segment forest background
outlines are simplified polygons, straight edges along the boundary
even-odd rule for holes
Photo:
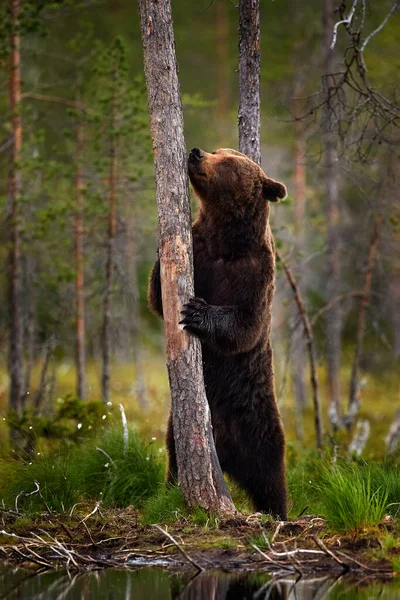
[[[10,68],[10,34],[12,27],[11,3],[2,3],[0,184],[1,220],[0,382],[1,440],[3,454],[9,452],[9,431],[14,431],[14,450],[32,455],[41,444],[78,443],[113,419],[116,407],[122,403],[133,426],[162,443],[169,407],[168,383],[164,360],[162,323],[147,308],[147,281],[157,251],[157,212],[138,13],[127,0],[72,2],[22,3],[18,33],[20,40],[21,93],[16,111],[8,98],[15,69]],[[377,135],[371,119],[361,110],[350,115],[338,111],[329,139],[334,142],[335,170],[326,163],[326,116],[322,104],[326,48],[322,2],[261,2],[261,56],[262,164],[266,174],[287,184],[290,198],[270,210],[278,250],[295,275],[311,321],[316,350],[324,426],[324,444],[347,448],[359,422],[356,451],[367,457],[381,457],[394,447],[388,431],[399,432],[400,384],[400,280],[399,135],[393,122]],[[173,9],[187,148],[237,147],[237,5],[229,0],[199,3],[174,0]],[[289,441],[309,448],[315,445],[306,347],[301,320],[285,275],[279,263],[272,321],[277,393]],[[369,42],[364,53],[370,83],[384,96],[395,99],[400,63],[400,22],[397,14]],[[385,19],[393,2],[368,3],[365,21],[365,37]],[[334,72],[342,70],[348,39],[339,27],[332,62]],[[20,118],[21,145],[18,160],[11,161],[16,113]],[[8,183],[16,174],[18,186],[17,208]],[[333,186],[338,190],[334,213],[327,199]],[[10,333],[15,342],[11,363],[8,358]],[[331,31],[340,14],[331,10]],[[351,389],[355,362],[357,367],[355,391]],[[17,229],[19,245],[16,262],[15,239]]]

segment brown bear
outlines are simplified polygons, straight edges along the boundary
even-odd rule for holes
[[[200,211],[193,225],[194,274],[195,296],[183,307],[181,323],[189,333],[198,336],[202,345],[204,379],[207,398],[210,406],[215,444],[222,470],[228,474],[246,490],[257,509],[283,519],[287,519],[287,496],[285,478],[285,445],[283,429],[275,397],[271,341],[271,306],[274,290],[275,255],[273,238],[269,223],[269,202],[286,197],[286,189],[284,185],[267,177],[259,166],[245,155],[230,149],[219,149],[210,154],[194,147],[188,158],[189,178],[200,201]],[[151,275],[149,289],[149,304],[162,317],[160,266],[157,260]],[[177,469],[172,422],[170,415],[167,438],[169,460],[168,481],[176,481]]]

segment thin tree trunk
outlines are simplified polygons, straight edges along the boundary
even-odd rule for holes
[[[141,346],[141,322],[138,281],[137,272],[137,242],[135,232],[133,216],[128,215],[126,219],[126,249],[128,268],[128,278],[127,287],[129,291],[129,308],[132,330],[133,357],[134,361],[136,377],[136,393],[139,405],[143,413],[148,410],[148,402],[145,379],[143,372],[143,368]]]
[[[294,242],[298,257],[303,250],[304,242],[304,227],[303,229],[304,216],[306,173],[305,162],[306,152],[304,122],[301,120],[302,112],[302,101],[298,98],[303,94],[304,90],[300,74],[296,79],[294,90],[293,108],[295,119],[295,161],[294,184],[294,231],[295,235]],[[302,333],[296,329],[293,335],[292,352],[293,374],[293,381],[295,396],[296,431],[298,439],[303,440],[304,436],[303,423],[303,414],[306,404],[305,366],[304,341]],[[300,265],[298,265],[296,271],[301,280],[302,273]]]
[[[309,355],[311,384],[313,392],[314,423],[316,438],[317,449],[322,449],[322,439],[323,431],[318,379],[315,346],[310,321],[303,302],[298,285],[292,272],[278,251],[276,251],[276,257],[281,263],[291,287],[299,312],[303,325],[304,332],[307,342],[307,347]]]
[[[198,339],[183,332],[179,329],[180,312],[184,303],[194,295],[193,276],[193,252],[186,151],[183,133],[183,117],[178,78],[170,0],[156,3],[152,0],[139,0],[144,61],[148,92],[156,176],[156,185],[159,221],[159,254],[161,269],[162,303],[166,338],[167,365],[172,399],[172,417],[178,469],[178,479],[185,499],[189,506],[199,505],[208,510],[221,514],[232,514],[235,509],[223,478],[213,440],[210,413],[205,392],[202,365],[201,345]]]
[[[28,305],[27,308],[27,319],[24,337],[26,341],[25,346],[26,359],[24,377],[24,402],[26,401],[27,397],[30,393],[31,381],[31,377],[34,363],[35,353],[35,322],[36,308],[35,295],[33,285],[34,274],[33,271],[33,263],[31,259],[26,258],[25,263],[25,287]]]
[[[261,164],[260,127],[260,25],[259,0],[239,0],[239,105],[238,116],[239,138],[239,150],[251,158],[256,164]]]
[[[20,69],[20,37],[18,33],[20,5],[19,0],[10,0],[9,5],[11,20],[9,82],[9,105],[12,116],[12,130],[13,138],[10,155],[10,164],[8,180],[10,213],[9,218],[10,240],[10,249],[8,266],[10,331],[9,344],[9,374],[10,378],[9,399],[10,410],[20,413],[23,406],[23,319],[21,303],[22,285],[21,242],[21,211],[20,207],[21,191],[21,178],[20,165],[22,145],[22,125],[20,109],[21,92]]]
[[[260,124],[260,48],[259,44],[260,36],[259,0],[240,0],[239,5],[239,63],[240,101],[238,122],[239,126],[239,150],[246,154],[254,161],[261,165]],[[317,447],[322,449],[322,423],[313,338],[310,323],[301,298],[298,286],[293,274],[276,250],[276,258],[281,261],[297,302],[304,327],[310,357],[311,379],[313,393],[314,413]],[[272,240],[272,233],[268,223],[268,233]]]
[[[395,452],[399,446],[400,442],[400,410],[398,410],[395,418],[391,426],[386,439],[386,451],[390,454]]]
[[[52,334],[45,344],[43,360],[41,374],[40,378],[39,387],[35,396],[33,405],[34,413],[37,414],[40,412],[43,403],[46,399],[48,383],[48,370],[51,359],[53,355],[55,344],[55,339]]]
[[[328,276],[327,291],[328,301],[340,294],[340,238],[339,234],[340,208],[337,181],[337,164],[338,160],[333,129],[334,123],[334,83],[331,75],[334,70],[334,54],[330,48],[334,23],[334,9],[333,0],[324,0],[323,9],[323,43],[324,63],[323,67],[324,75],[325,110],[323,126],[324,161],[324,178],[326,189],[327,242],[328,250]],[[332,426],[335,430],[340,424],[340,362],[342,318],[340,305],[336,304],[327,314],[326,327],[327,366],[328,373],[329,413]]]
[[[83,234],[83,197],[82,193],[83,187],[82,166],[83,136],[82,123],[79,117],[77,117],[76,124],[76,196],[75,219],[75,254],[76,276],[75,282],[76,298],[76,391],[78,398],[85,399],[86,395],[86,370],[85,347],[85,308],[84,275]]]
[[[374,266],[382,221],[382,216],[378,215],[375,222],[371,239],[369,245],[368,256],[362,295],[360,301],[356,343],[353,361],[350,387],[348,411],[345,417],[345,424],[348,429],[352,427],[356,415],[359,409],[360,404],[359,391],[359,368],[361,353],[362,353],[366,324],[366,313],[370,300],[371,292],[372,274]]]
[[[114,258],[116,227],[116,183],[117,171],[116,158],[115,135],[113,131],[115,118],[114,111],[114,107],[112,107],[110,130],[109,175],[108,183],[109,199],[108,234],[106,270],[106,279],[103,306],[103,312],[102,353],[103,357],[102,378],[102,398],[105,403],[110,402],[110,368],[112,343],[111,336],[111,304],[114,264]]]
[[[215,9],[215,57],[216,79],[217,94],[216,103],[216,122],[219,134],[223,138],[228,134],[228,123],[227,116],[230,108],[229,69],[230,54],[229,51],[229,16],[226,2],[219,1],[214,3]]]

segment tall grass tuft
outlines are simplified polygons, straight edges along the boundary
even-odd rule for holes
[[[25,464],[14,461],[2,461],[0,467],[2,482],[0,493],[0,500],[4,499],[5,505],[11,508],[15,507],[15,499],[20,492],[28,493],[34,490],[36,480],[40,487],[40,494],[21,495],[18,502],[20,511],[27,513],[42,511],[48,506],[52,511],[61,512],[68,510],[77,502],[83,500],[102,500],[105,505],[122,507],[131,505],[139,509],[146,499],[157,492],[164,480],[165,466],[154,445],[141,439],[135,431],[130,430],[127,447],[124,446],[123,434],[118,426],[106,431],[94,442],[53,455],[31,461]]]
[[[104,504],[122,507],[130,505],[140,509],[146,499],[155,494],[163,483],[165,478],[165,467],[156,447],[153,443],[147,443],[138,436],[137,432],[130,430],[128,445],[124,448],[123,433],[118,429],[110,429],[99,441],[99,448],[107,453],[112,460],[112,462],[103,455],[101,451],[97,450],[97,463],[100,457],[101,464],[97,466],[97,472],[101,474],[104,480],[103,495]],[[101,470],[106,469],[105,473]]]
[[[366,528],[372,528],[380,523],[387,509],[388,503],[388,490],[381,485],[377,485],[377,478],[372,476],[370,467],[366,464],[362,466],[352,463],[348,464],[328,465],[320,463],[320,480],[318,487],[323,507],[323,514],[331,526],[338,531],[350,530],[357,531]]]

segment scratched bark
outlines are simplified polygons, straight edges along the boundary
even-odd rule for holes
[[[210,413],[205,393],[202,366],[201,346],[199,341],[180,330],[179,325],[181,305],[194,295],[191,221],[186,152],[183,131],[183,118],[177,70],[170,0],[139,0],[144,61],[148,93],[156,177],[156,188],[159,222],[159,250],[167,360],[172,402],[172,414],[178,466],[178,479],[186,502],[191,506],[198,505],[221,514],[233,513],[235,509],[225,484],[216,453],[212,436]]]

